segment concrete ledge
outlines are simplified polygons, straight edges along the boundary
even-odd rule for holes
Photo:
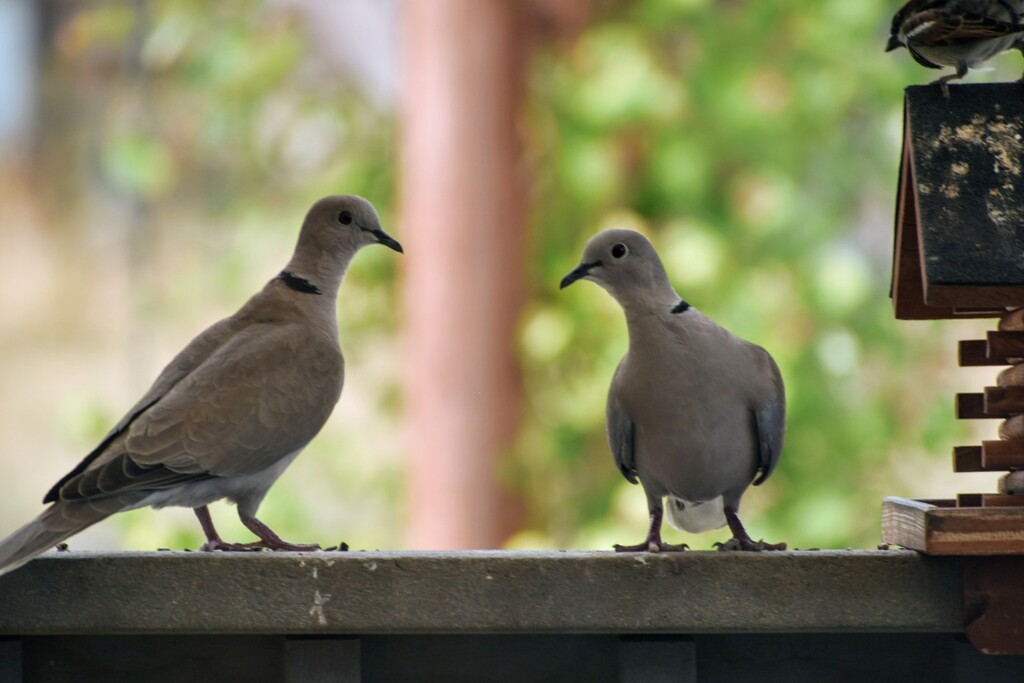
[[[917,633],[962,631],[960,563],[953,559],[924,557],[907,551],[793,552],[756,554],[705,552],[629,555],[606,552],[471,552],[354,552],[225,554],[172,552],[106,554],[74,552],[47,555],[0,579],[0,636],[130,634],[470,634],[581,633],[650,634],[903,632]]]

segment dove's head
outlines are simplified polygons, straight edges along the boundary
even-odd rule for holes
[[[300,245],[305,241],[325,251],[353,252],[365,245],[379,243],[399,252],[403,252],[401,245],[381,228],[379,216],[371,203],[364,198],[354,195],[336,195],[326,197],[316,202],[307,213],[300,238]]]
[[[579,279],[591,280],[606,290],[622,304],[647,301],[652,304],[661,303],[663,299],[673,301],[678,299],[669,281],[663,266],[651,242],[639,232],[622,229],[614,229],[601,232],[592,238],[585,247],[581,263],[560,282],[563,289]]]
[[[306,215],[294,254],[284,273],[310,291],[336,293],[347,267],[355,253],[363,246],[371,244],[382,244],[398,252],[403,252],[401,245],[381,228],[379,217],[372,204],[364,198],[353,195],[337,195],[323,198],[314,204]]]

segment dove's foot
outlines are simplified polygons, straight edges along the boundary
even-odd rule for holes
[[[264,549],[262,542],[243,543],[232,543],[224,541],[218,537],[216,538],[208,539],[207,542],[200,547],[200,551],[246,552],[251,552],[260,551]]]
[[[669,544],[659,539],[656,539],[633,545],[625,545],[615,544],[613,547],[616,552],[649,552],[653,553],[660,552],[679,552],[689,550],[688,544]]]
[[[320,544],[297,544],[286,542],[278,536],[267,526],[256,518],[246,515],[240,513],[240,519],[247,528],[260,538],[260,545],[265,548],[271,550],[296,551],[304,552],[321,550]]]
[[[773,544],[761,540],[756,542],[751,539],[738,516],[736,509],[730,506],[725,506],[724,513],[728,525],[734,537],[725,543],[718,543],[714,544],[719,550],[726,551],[730,550],[745,551],[778,551],[787,549],[787,545],[783,543]]]
[[[616,552],[678,552],[690,549],[686,544],[666,544],[661,537],[661,528],[663,516],[663,510],[659,501],[657,505],[649,503],[650,525],[646,541],[635,545],[624,546],[616,543],[613,547]]]
[[[213,524],[209,511],[206,506],[193,509],[208,541],[200,548],[205,551],[246,552],[265,550],[312,551],[320,550],[320,546],[316,544],[295,544],[284,541],[267,526],[254,517],[240,514],[240,519],[247,528],[259,537],[259,541],[248,543],[232,543],[224,541],[217,532]]]
[[[720,551],[779,551],[788,549],[786,543],[771,544],[761,540],[756,542],[749,538],[733,538],[724,543],[715,543],[714,546]]]
[[[260,541],[245,543],[230,543],[217,538],[208,540],[199,550],[204,551],[241,552],[256,552],[266,550],[307,551],[313,551],[320,550],[320,546],[316,544],[292,544],[279,539],[273,545]]]

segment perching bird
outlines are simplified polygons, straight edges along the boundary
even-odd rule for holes
[[[956,72],[937,79],[944,95],[948,97],[948,81],[964,78],[970,68],[976,68],[989,59],[1005,51],[1016,48],[1024,52],[1024,0],[910,0],[893,17],[886,52],[905,46],[919,64],[931,68],[955,67]]]
[[[647,500],[651,524],[645,542],[630,546],[615,545],[616,551],[656,551],[683,550],[688,546],[666,544],[661,538],[664,499],[668,498],[668,519],[675,528],[695,533],[728,525],[734,537],[723,548],[750,550],[781,550],[785,545],[752,541],[737,515],[741,497],[750,484],[759,485],[774,471],[782,451],[785,428],[785,401],[783,379],[769,352],[728,332],[678,296],[651,242],[638,232],[618,229],[601,232],[587,243],[581,263],[561,281],[561,289],[580,279],[592,280],[610,293],[625,311],[630,344],[612,379],[607,402],[607,432],[615,463],[628,482],[642,484]]]
[[[193,508],[208,540],[203,549],[238,550],[252,549],[313,550],[320,546],[287,543],[254,516],[268,489],[323,426],[341,395],[345,367],[338,339],[337,292],[350,261],[362,246],[379,243],[402,253],[402,246],[382,230],[376,210],[367,200],[356,196],[329,196],[315,203],[305,218],[294,254],[288,264],[235,314],[212,325],[185,347],[159,375],[152,386],[87,457],[53,486],[43,500],[51,506],[0,544],[0,574],[8,572],[76,533],[117,512],[142,507],[184,506]],[[215,531],[207,505],[224,498],[236,503],[241,522],[261,540],[239,545],[223,541]]]

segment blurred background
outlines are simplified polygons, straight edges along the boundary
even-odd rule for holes
[[[614,468],[604,435],[604,399],[612,372],[626,348],[625,320],[610,296],[588,284],[559,293],[558,282],[577,262],[586,239],[604,227],[633,227],[652,236],[681,295],[729,329],[768,348],[781,366],[789,393],[789,432],[777,474],[743,500],[750,534],[799,547],[875,547],[882,496],[939,497],[994,489],[995,475],[951,474],[950,448],[995,434],[995,425],[957,423],[952,394],[990,384],[994,371],[957,369],[954,343],[994,327],[991,321],[895,322],[888,293],[904,87],[940,75],[883,49],[897,1],[827,0],[797,6],[784,0],[232,0],[0,1],[0,482],[0,536],[38,514],[46,489],[88,453],[177,351],[205,326],[234,311],[287,261],[307,206],[324,194],[356,192],[372,200],[407,255],[369,248],[357,257],[339,296],[341,333],[348,366],[344,395],[326,428],[270,492],[259,516],[288,540],[365,548],[606,548],[642,539],[647,525],[644,495]],[[196,548],[203,538],[190,510],[140,511],[117,516],[71,540],[71,548]],[[249,540],[232,509],[219,503],[212,511],[225,539]],[[973,81],[1017,78],[1020,58],[994,59],[995,72],[970,75]],[[721,530],[686,540],[699,549],[729,536]]]

